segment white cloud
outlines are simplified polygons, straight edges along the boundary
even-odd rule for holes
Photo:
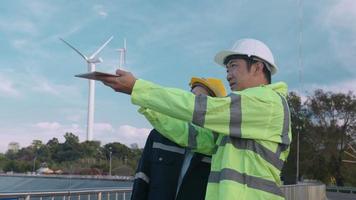
[[[25,147],[31,144],[32,140],[41,140],[44,144],[54,137],[58,138],[60,142],[64,142],[64,137],[63,137],[66,132],[70,132],[78,136],[81,141],[85,140],[85,131],[80,125],[76,124],[62,124],[58,122],[50,122],[42,121],[44,122],[39,122],[31,124],[18,124],[15,126],[6,125],[0,127],[1,140],[0,145],[0,152],[6,152],[9,142],[19,142],[21,147]]]
[[[15,88],[13,81],[12,81],[9,79],[0,74],[0,95],[3,96],[9,96],[16,97],[20,96],[20,92]]]
[[[34,16],[38,19],[41,19],[50,20],[50,16],[55,15],[58,9],[57,6],[53,6],[53,4],[49,2],[45,1],[34,1],[30,3],[27,3],[24,5],[29,16]]]
[[[75,123],[71,124],[62,124],[58,122],[50,122],[44,121],[42,122],[38,122],[34,124],[31,124],[32,129],[27,130],[29,131],[33,131],[37,138],[38,134],[36,133],[39,133],[39,136],[46,136],[46,139],[48,136],[55,137],[61,137],[67,132],[71,132],[77,135],[84,133],[84,129],[79,125]]]
[[[46,93],[54,95],[58,95],[60,94],[58,90],[55,89],[53,85],[46,81],[36,81],[36,85],[34,87],[33,85],[33,90]]]
[[[123,125],[121,126],[120,126],[117,132],[117,137],[119,142],[126,144],[128,146],[133,143],[137,143],[141,148],[143,147],[145,143],[149,133],[151,129],[145,128],[139,128],[128,125]]]
[[[28,46],[28,41],[24,39],[16,39],[12,41],[11,42],[13,47],[18,50],[25,50],[23,49],[29,50],[25,48],[27,47],[25,46]]]
[[[356,95],[356,79],[350,79],[352,80],[347,80],[334,84],[336,83],[325,85],[327,84],[311,84],[305,85],[306,90],[301,91],[300,89],[291,89],[291,91],[296,92],[298,96],[302,97],[301,98],[301,101],[304,102],[307,100],[308,96],[313,94],[315,90],[320,89],[321,89],[326,92],[331,91],[329,92],[340,93],[344,93],[346,94],[351,91],[352,93]]]
[[[106,13],[108,12],[100,11],[98,13],[100,16],[107,17],[108,14]]]
[[[46,130],[51,130],[49,131],[56,130],[57,130],[62,127],[61,126],[58,122],[38,122],[40,123],[36,123],[34,126],[41,129]]]
[[[22,33],[32,35],[37,35],[39,31],[35,23],[30,20],[26,19],[15,18],[9,19],[3,18],[1,19],[0,20],[0,29],[2,32],[10,34],[15,33]]]
[[[335,1],[335,4],[327,8],[326,7],[326,12],[322,15],[320,20],[324,22],[324,26],[328,29],[329,33],[329,41],[333,47],[334,53],[342,64],[346,67],[350,73],[355,73],[354,67],[353,65],[356,61],[356,11],[356,1],[352,0],[344,0],[342,1]]]
[[[73,122],[77,122],[81,120],[82,119],[82,115],[78,114],[72,114],[74,115],[70,115],[66,116],[66,119]]]
[[[119,142],[129,146],[134,143],[137,143],[141,149],[144,145],[151,129],[147,128],[139,128],[129,125],[122,125],[117,128],[113,127],[110,123],[96,123],[94,126],[94,140],[99,140],[104,144],[114,142]]]
[[[356,93],[356,79],[350,79],[352,80],[347,80],[340,82],[336,84],[335,83],[332,85],[326,85],[312,84],[312,85],[308,87],[312,91],[316,89],[324,89],[322,90],[327,91],[338,92],[347,93],[350,91],[352,91],[355,95]]]
[[[104,18],[105,18],[109,15],[108,14],[103,5],[94,5],[93,8],[94,12],[100,16]]]
[[[352,0],[344,0],[340,1],[336,1],[336,4],[332,5],[328,10],[326,14],[326,22],[328,26],[350,29],[354,31],[356,31],[356,11],[355,13],[356,7],[356,1]]]
[[[113,132],[114,130],[114,129],[110,123],[95,123],[94,126],[94,132],[100,132],[98,133],[107,132]]]
[[[32,84],[27,84],[31,87],[30,90],[38,92],[48,94],[49,94],[66,100],[77,101],[84,98],[81,95],[81,93],[79,88],[73,85],[57,84],[49,81],[48,79],[37,74],[36,76],[33,72],[29,72],[30,74],[30,80],[27,80]],[[67,97],[71,97],[72,98],[67,98]]]

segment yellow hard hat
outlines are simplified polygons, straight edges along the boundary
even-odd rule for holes
[[[216,97],[223,97],[227,96],[227,92],[226,91],[223,83],[220,79],[212,78],[204,78],[192,77],[189,85],[192,87],[193,86],[196,84],[201,84],[205,86],[213,92]]]

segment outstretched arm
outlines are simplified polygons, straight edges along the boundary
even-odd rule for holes
[[[167,138],[181,146],[187,147],[191,149],[195,152],[198,152],[203,154],[210,155],[214,154],[217,147],[216,145],[216,141],[218,137],[218,133],[214,133],[210,130],[202,128],[191,123],[182,121],[154,111],[149,109],[141,108],[140,107],[139,112],[144,115],[154,128]]]
[[[131,73],[120,70],[117,70],[117,74],[121,77],[116,78],[110,77],[102,79],[103,83],[111,87],[116,91],[132,95],[132,103],[180,120],[193,123],[198,126],[203,127],[215,132],[232,137],[265,140],[285,144],[289,144],[291,135],[290,130],[290,120],[288,107],[285,102],[284,98],[280,96],[270,88],[258,87],[238,92],[231,93],[230,96],[221,98],[214,98],[200,95],[196,96],[189,92],[173,88],[165,88],[147,81],[141,80],[137,80]]]

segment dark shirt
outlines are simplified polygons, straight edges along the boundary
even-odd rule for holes
[[[188,170],[184,176],[180,187],[176,195],[177,189],[178,181],[184,159],[185,149],[173,142],[167,139],[154,129],[150,133],[147,140],[137,169],[131,197],[131,200],[200,200],[204,200],[208,178],[210,171],[210,162],[211,158],[203,154],[195,153],[190,163]]]

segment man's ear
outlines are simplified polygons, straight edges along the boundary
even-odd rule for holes
[[[253,64],[252,69],[254,74],[264,73],[263,72],[264,64],[261,62],[257,62]]]

